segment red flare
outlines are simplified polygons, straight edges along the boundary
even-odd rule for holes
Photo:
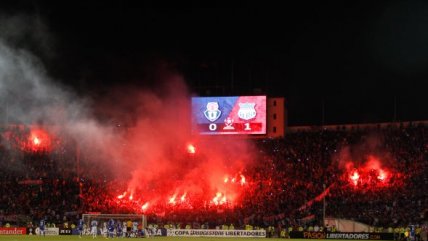
[[[183,202],[185,201],[186,194],[188,193],[184,193],[181,197],[180,199],[182,203]]]
[[[384,181],[385,180],[387,175],[386,174],[381,168],[379,171],[379,174],[377,178],[381,181]]]
[[[33,141],[34,145],[39,145],[40,143],[40,142],[39,138],[35,137],[34,136]]]
[[[175,205],[175,201],[176,195],[175,193],[169,200],[169,203]]]
[[[226,203],[226,196],[223,196],[221,200],[220,199],[220,204],[222,204]]]
[[[23,148],[29,148],[34,151],[44,149],[48,150],[51,149],[51,138],[49,134],[45,131],[41,129],[32,129],[30,135],[28,136],[27,143],[23,144]]]
[[[357,185],[358,181],[360,177],[359,173],[356,171],[354,171],[352,175],[353,176],[350,176],[351,179],[354,185]]]
[[[121,199],[125,197],[127,193],[128,192],[124,192],[123,194],[117,196],[118,199]]]
[[[217,192],[215,196],[212,200],[212,201],[215,205],[219,205],[225,203],[226,201],[226,196],[224,196],[223,195],[221,192]],[[221,198],[222,196],[224,197],[222,198]]]
[[[195,154],[196,153],[196,149],[194,145],[190,144],[188,144],[187,149],[188,153],[191,154]]]
[[[143,205],[142,206],[142,210],[145,211],[146,211],[149,205],[149,203],[147,202]]]
[[[241,182],[240,180],[241,186],[245,184],[246,182],[245,175],[244,177],[241,173],[240,177],[241,175]]]

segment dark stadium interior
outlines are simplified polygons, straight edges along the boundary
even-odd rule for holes
[[[252,1],[246,2],[202,4],[179,2],[167,6],[151,1],[19,1],[0,2],[0,227],[38,227],[41,220],[57,227],[76,227],[83,214],[93,213],[146,215],[148,224],[163,228],[206,229],[268,230],[268,237],[286,237],[291,231],[338,230],[322,223],[326,217],[359,222],[370,226],[371,233],[394,233],[394,239],[404,239],[411,228],[416,228],[418,241],[428,226],[428,98],[425,81],[428,76],[428,2],[383,1],[367,2],[340,1],[288,2],[269,4]],[[197,96],[260,96],[285,98],[285,136],[273,139],[267,135],[197,136],[190,132],[190,98]]]
[[[337,1],[302,3],[296,1],[272,5],[253,2],[226,4],[217,3],[212,6],[201,4],[174,4],[165,8],[154,2],[135,3],[131,1],[60,1],[13,1],[2,8],[5,15],[27,14],[46,24],[43,37],[28,33],[24,39],[14,35],[13,44],[30,48],[45,62],[45,66],[53,77],[77,88],[79,92],[94,92],[111,84],[131,84],[139,86],[152,86],[156,84],[154,69],[166,64],[169,68],[177,69],[183,74],[191,89],[201,95],[247,95],[259,92],[271,96],[286,96],[290,115],[289,123],[293,125],[331,124],[419,120],[428,118],[423,103],[427,102],[423,86],[428,73],[426,69],[427,53],[425,28],[428,22],[425,16],[426,3],[422,1],[404,3],[400,1],[352,2]],[[322,114],[324,102],[324,120]]]

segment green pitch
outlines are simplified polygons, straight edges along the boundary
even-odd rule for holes
[[[268,241],[304,241],[301,239],[290,239],[268,238],[227,238],[195,237],[153,237],[151,238],[113,238],[108,240],[117,240],[117,241],[121,240],[125,241],[128,240],[132,241],[133,240],[144,240],[165,241],[232,241],[236,240],[245,241],[263,240]],[[0,241],[19,241],[23,240],[34,241],[63,241],[61,240],[68,241],[72,240],[74,241],[93,240],[91,241],[97,240],[102,241],[107,239],[103,237],[98,237],[94,239],[89,236],[85,236],[80,239],[77,235],[67,236],[47,236],[43,237],[39,236],[28,236],[30,235],[23,236],[19,236],[15,235],[15,236],[0,235]],[[350,241],[348,240],[334,240],[337,241]]]

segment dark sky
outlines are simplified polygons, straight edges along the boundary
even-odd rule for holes
[[[51,75],[82,92],[93,92],[112,85],[130,84],[146,87],[155,86],[157,73],[165,69],[180,71],[193,91],[201,95],[236,95],[263,94],[286,97],[289,125],[321,124],[324,105],[324,124],[380,122],[396,120],[417,120],[428,119],[427,96],[428,58],[428,3],[413,1],[281,1],[283,5],[249,1],[221,2],[201,5],[183,1],[173,4],[165,2],[137,1],[11,1],[3,6],[0,12],[7,15],[28,14],[35,16],[43,22],[49,35],[49,47],[34,47],[34,51],[41,57]]]

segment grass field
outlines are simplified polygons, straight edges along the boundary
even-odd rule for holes
[[[97,240],[107,240],[103,237],[98,237],[94,239],[89,236],[85,236],[80,239],[77,235],[67,236],[44,236],[46,237],[38,236],[32,236],[26,235],[20,236],[16,235],[10,236],[6,235],[2,235],[0,238],[1,241],[5,240],[6,241],[19,241],[23,240],[36,241],[52,241],[57,240],[62,241],[62,240],[66,241],[71,240],[75,241],[92,240],[92,241]],[[185,240],[194,241],[228,241],[239,240],[244,241],[255,240],[278,241],[282,240],[293,241],[303,241],[300,239],[287,239],[271,238],[267,239],[263,238],[227,238],[197,237],[156,237],[152,238],[145,238],[146,240],[165,241],[187,241]],[[114,238],[111,240],[139,240],[143,238]],[[346,241],[344,240],[334,240],[337,241]]]

